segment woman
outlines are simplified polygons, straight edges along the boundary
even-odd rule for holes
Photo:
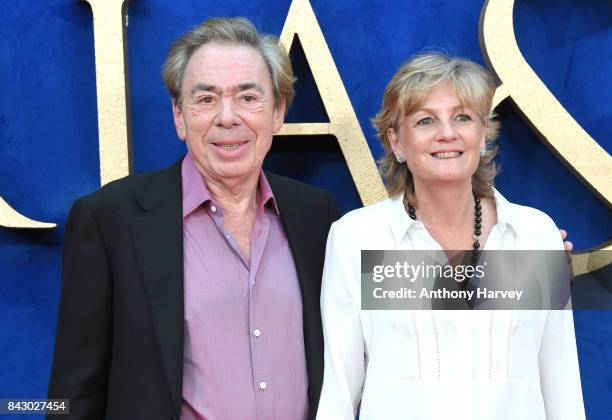
[[[365,311],[360,309],[360,251],[364,249],[451,250],[564,250],[558,231],[551,218],[538,210],[509,203],[492,185],[496,170],[495,164],[497,123],[491,120],[491,107],[495,84],[490,74],[478,64],[433,53],[416,56],[401,67],[386,88],[381,110],[373,121],[386,152],[381,163],[390,196],[387,200],[349,213],[333,225],[328,238],[321,301],[325,340],[325,373],[317,420],[353,420],[359,411],[360,420],[427,419],[576,420],[585,419],[571,311]]]

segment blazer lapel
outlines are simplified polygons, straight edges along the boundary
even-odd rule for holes
[[[308,393],[310,409],[308,418],[314,418],[318,401],[323,371],[323,343],[320,313],[320,284],[321,280],[316,267],[322,265],[322,261],[317,261],[317,253],[312,249],[313,243],[313,234],[310,228],[309,215],[297,192],[276,177],[272,174],[266,173],[267,178],[273,191],[295,264],[300,288],[303,311],[303,320],[304,342],[309,383]]]
[[[159,344],[161,357],[173,400],[178,411],[181,407],[183,360],[183,321],[184,315],[182,205],[181,168],[180,161],[168,169],[153,175],[146,181],[135,198],[145,211],[131,222],[131,233],[140,275],[147,295],[157,340]]]
[[[295,191],[288,190],[280,183],[276,182],[276,178],[270,174],[266,174],[268,180],[270,184],[278,207],[282,223],[286,233],[295,263],[301,290],[303,296],[305,292],[305,288],[308,289],[308,284],[310,279],[311,265],[308,249],[308,241],[304,239],[309,237],[308,224],[306,219],[307,213],[300,209],[300,201],[298,195]]]

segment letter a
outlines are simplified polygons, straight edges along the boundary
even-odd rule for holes
[[[387,194],[373,158],[333,59],[311,6],[308,0],[294,0],[291,5],[280,38],[280,43],[289,51],[294,37],[297,36],[302,46],[329,119],[330,123],[299,123],[285,124],[279,135],[315,135],[330,134],[336,136],[363,204],[367,205],[387,198]]]

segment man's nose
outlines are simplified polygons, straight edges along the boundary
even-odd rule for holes
[[[239,123],[240,119],[236,109],[236,105],[232,99],[228,98],[224,98],[220,101],[216,124],[226,128],[230,128],[235,125]]]

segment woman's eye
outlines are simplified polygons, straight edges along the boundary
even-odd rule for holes
[[[433,123],[433,119],[430,117],[426,117],[417,121],[416,125],[419,126],[424,126]]]
[[[461,114],[456,117],[457,122],[458,121],[463,122],[471,121],[472,119],[469,115],[465,114]]]

